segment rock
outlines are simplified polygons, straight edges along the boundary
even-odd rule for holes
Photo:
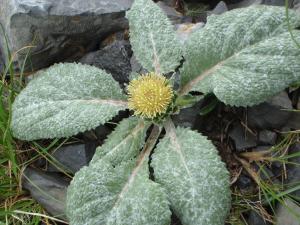
[[[251,107],[248,109],[248,113],[247,117],[249,126],[258,128],[263,129],[279,129],[285,125],[288,121],[292,114],[289,110],[293,109],[291,102],[286,92],[281,92],[280,94],[267,101],[256,106]]]
[[[262,144],[273,145],[276,143],[277,135],[276,133],[268,130],[264,130],[259,132],[259,138],[258,138],[260,143]]]
[[[143,68],[143,67],[137,60],[134,55],[135,54],[133,54],[130,60],[131,68],[132,72],[140,74],[144,74],[148,72],[147,70]]]
[[[203,100],[201,100],[191,107],[181,109],[179,113],[174,115],[172,115],[172,119],[175,125],[177,126],[193,128],[196,124],[197,118],[199,117],[199,113],[201,108],[203,104]]]
[[[93,52],[89,53],[82,58],[80,62],[84,64],[92,65],[104,70],[109,73],[113,76],[115,80],[122,84],[129,81],[129,75],[131,71],[131,67],[130,60],[132,53],[130,45],[128,41],[122,40],[124,41],[116,41],[100,50]]]
[[[46,173],[39,170],[27,167],[25,170],[22,177],[22,184],[23,188],[29,191],[31,195],[47,212],[53,216],[57,217],[64,220],[68,220],[67,219],[64,213],[65,205],[66,193],[69,183],[57,174],[53,173]]]
[[[279,6],[285,6],[285,0],[263,0],[262,4],[268,5]],[[289,0],[289,6],[293,6],[292,5],[293,0]]]
[[[287,167],[287,175],[288,179],[286,180],[286,184],[291,188],[296,186],[299,182],[300,178],[300,168],[299,163],[300,165],[300,159],[299,155],[300,151],[300,142],[297,142],[297,143],[291,146],[288,154],[290,155],[294,154],[298,154],[298,156],[293,157],[289,159],[289,162],[286,167]],[[298,197],[299,199],[300,197],[300,191],[299,189],[294,192],[291,194]]]
[[[251,133],[246,129],[239,123],[234,123],[233,127],[229,132],[229,137],[234,141],[235,145],[237,151],[243,151],[250,148],[257,146],[257,137]]]
[[[88,165],[88,164],[92,158],[95,152],[96,147],[95,143],[91,142],[89,143],[64,146],[58,149],[54,152],[53,151],[52,155],[59,163],[58,168],[51,164],[49,164],[47,171],[52,172],[59,172],[62,171],[58,169],[68,170],[66,171],[71,172],[74,174],[84,166]],[[62,167],[64,168],[59,168]]]
[[[16,51],[24,47],[32,44],[37,46],[31,49],[30,65],[32,65],[34,70],[46,67],[54,63],[70,58],[79,58],[86,52],[92,49],[108,34],[128,27],[128,23],[124,16],[126,10],[130,8],[133,0],[91,0],[87,1],[77,0],[66,0],[62,1],[48,0],[13,0],[2,0],[0,6],[0,23],[3,25],[9,41],[9,45],[12,52]],[[4,40],[3,35],[0,35],[0,45],[6,59],[7,53],[4,48]],[[19,63],[23,60],[28,49],[19,53]]]
[[[265,221],[257,212],[253,211],[252,210],[249,214],[249,216],[247,220],[247,224],[250,225],[271,225],[272,223]]]
[[[299,130],[300,128],[300,112],[296,111],[292,112],[289,113],[291,113],[291,117],[290,117],[285,125],[282,129],[282,131],[284,131]]]
[[[275,212],[276,218],[276,225],[298,225],[300,224],[299,219],[300,211],[300,207],[291,200],[289,199],[285,199],[284,201],[284,205],[280,204],[278,208],[276,214]]]
[[[210,15],[218,15],[222,14],[227,11],[228,11],[228,8],[225,2],[224,1],[220,1],[217,5],[212,11],[207,14]]]
[[[241,8],[247,7],[254,4],[260,4],[264,1],[262,0],[244,0],[237,3],[231,4],[228,5],[229,10],[230,9]]]
[[[236,183],[239,189],[244,190],[251,188],[253,184],[253,182],[251,178],[243,174],[241,174],[238,179]]]
[[[183,17],[183,15],[174,9],[175,8],[169,5],[165,2],[164,1],[160,1],[156,3],[158,4],[156,5],[160,5],[159,6],[164,12],[171,21],[173,24],[177,24],[180,23]]]

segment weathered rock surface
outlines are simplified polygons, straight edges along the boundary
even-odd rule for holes
[[[286,92],[281,92],[280,94],[267,101],[256,106],[250,107],[248,110],[248,125],[251,127],[256,127],[262,129],[279,129],[284,126],[292,115],[292,112],[288,111],[293,109],[291,102]]]
[[[55,166],[50,163],[47,170],[51,172],[60,172],[59,168],[60,169],[65,170],[74,174],[89,163],[95,153],[96,145],[94,142],[89,142],[91,143],[81,144],[71,145],[62,147],[56,150],[52,155],[59,163],[59,165]]]
[[[66,221],[66,217],[64,213],[66,194],[67,188],[70,182],[65,181],[62,177],[57,174],[53,173],[46,173],[36,169],[30,168],[26,168],[23,175],[22,180],[22,185],[24,189],[28,190],[33,198],[49,213],[53,216],[57,217]]]
[[[259,214],[254,211],[251,211],[249,214],[249,216],[247,221],[248,225],[271,225],[271,223],[267,221],[264,220]]]
[[[280,204],[277,210],[276,214],[277,216],[276,225],[298,225],[300,224],[299,220],[300,214],[300,208],[297,204],[292,201],[288,199],[285,199],[284,203],[286,204],[284,206]]]
[[[100,50],[90,53],[83,57],[80,61],[81,63],[86,64],[92,65],[104,70],[113,75],[114,79],[121,83],[129,82],[128,78],[131,71],[131,66],[130,59],[132,55],[131,47],[128,41],[122,40],[124,41],[116,41]]]
[[[241,125],[239,123],[235,123],[233,126],[233,127],[229,132],[229,137],[234,141],[235,145],[237,151],[241,151],[245,150],[249,148],[253,148],[253,147],[257,146],[257,137],[251,133]]]
[[[2,0],[0,6],[0,21],[3,26],[8,37],[11,50],[15,51],[31,44],[36,45],[31,50],[30,64],[36,69],[46,67],[56,62],[71,58],[79,57],[94,47],[108,34],[128,27],[128,21],[124,18],[126,10],[131,6],[133,0],[90,0],[86,1],[78,0],[66,0],[62,1],[52,0]],[[4,53],[4,41],[3,34],[0,37],[0,44]],[[22,51],[18,58],[21,62],[25,54],[28,51]],[[8,55],[5,52],[4,56]]]
[[[262,144],[274,145],[276,141],[277,137],[277,134],[274,132],[267,130],[263,130],[259,132],[259,142]]]
[[[290,187],[294,187],[295,186],[299,183],[300,179],[300,165],[299,167],[300,161],[300,156],[299,158],[300,150],[300,142],[297,143],[290,147],[289,151],[289,155],[299,154],[297,155],[299,156],[295,156],[289,159],[290,164],[287,164],[287,174],[288,178],[286,181],[286,182]],[[299,189],[294,192],[291,194],[298,197],[299,199],[300,197],[300,191]]]

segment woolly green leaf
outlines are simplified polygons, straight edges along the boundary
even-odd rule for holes
[[[127,13],[127,17],[129,21],[130,33],[130,39],[133,50],[138,61],[141,63],[143,67],[149,71],[155,71],[158,73],[167,73],[175,70],[177,66],[179,66],[182,54],[180,44],[175,32],[170,22],[167,17],[157,5],[151,0],[135,0],[131,8]]]
[[[181,128],[175,128],[170,124],[166,126],[166,135],[159,143],[153,155],[152,165],[154,169],[155,181],[161,184],[166,190],[172,208],[181,221],[183,225],[194,225],[198,224],[217,225],[224,225],[226,217],[230,208],[230,191],[229,174],[219,156],[215,148],[210,141],[198,133],[189,129]]]
[[[218,98],[224,102],[231,105],[244,106],[257,104],[277,93],[294,82],[300,80],[299,53],[300,51],[292,40],[287,28],[285,11],[284,7],[256,6],[255,7],[233,10],[219,16],[211,16],[204,28],[192,34],[190,39],[186,43],[186,49],[184,56],[186,61],[181,72],[182,78],[182,94],[192,91],[211,92],[215,93]],[[290,16],[292,26],[294,27],[300,24],[300,18],[295,12],[291,11]],[[300,33],[297,31],[293,31],[297,39],[300,40]]]
[[[126,108],[127,104],[125,98],[117,82],[108,74],[98,68],[86,65],[67,63],[69,64],[57,64],[43,71],[38,72],[37,77],[30,82],[27,86],[17,97],[13,105],[12,123],[11,126],[14,134],[18,139],[31,140],[44,138],[67,137],[94,128],[101,124],[105,123],[118,113],[118,111]]]
[[[66,209],[71,225],[81,225],[85,224],[102,225],[169,225],[171,212],[168,207],[167,197],[162,188],[156,183],[149,179],[148,159],[148,155],[143,155],[136,160],[141,146],[144,142],[146,127],[141,121],[139,122],[134,118],[122,121],[103,146],[97,149],[96,155],[89,167],[85,167],[76,174],[68,189],[67,196],[67,207]],[[124,138],[122,142],[119,141]]]

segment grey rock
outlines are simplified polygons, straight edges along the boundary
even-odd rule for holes
[[[288,180],[287,178],[286,183],[289,187],[293,187],[298,184],[299,184],[300,176],[300,156],[296,156],[289,159],[290,164],[289,162],[287,165],[287,174]],[[295,154],[299,154],[300,150],[300,142],[298,142],[290,147],[289,151],[289,155]],[[300,197],[300,190],[296,190],[296,191],[291,194],[295,196],[297,196],[299,199]]]
[[[281,130],[285,131],[298,130],[300,129],[300,112],[296,111],[298,112],[289,112],[291,113],[291,117],[288,120],[284,127],[285,128]]]
[[[285,6],[285,0],[263,0],[263,3],[261,3],[267,5],[280,6]],[[289,0],[289,7],[293,5],[292,4],[293,0]]]
[[[237,3],[233,4],[229,4],[228,7],[230,10],[233,9],[238,8],[242,8],[247,7],[254,4],[262,4],[263,2],[263,0],[244,0],[242,1],[241,1]]]
[[[239,123],[234,123],[233,127],[229,132],[229,137],[234,141],[235,145],[237,151],[243,151],[247,149],[256,147],[257,145],[257,137],[251,133],[246,129]]]
[[[26,168],[23,174],[22,179],[22,187],[30,192],[31,196],[50,214],[63,220],[67,220],[64,213],[65,205],[66,193],[69,182],[65,180],[57,174],[53,173],[49,173],[43,172],[39,170],[31,168]]]
[[[62,1],[52,0],[2,0],[0,6],[0,23],[3,25],[9,41],[9,46],[13,52],[18,50],[25,46],[32,45],[36,46],[31,49],[30,60],[30,64],[34,66],[34,70],[46,67],[56,62],[72,58],[78,58],[86,52],[93,48],[108,34],[128,27],[128,22],[125,18],[125,11],[130,8],[133,0],[90,0],[86,1],[78,0],[66,0]],[[0,45],[6,57],[7,53],[4,48],[4,39],[2,34],[0,37]],[[17,57],[21,63],[28,49],[21,52]]]
[[[292,115],[292,112],[288,111],[289,110],[293,109],[292,106],[291,102],[286,92],[281,92],[280,94],[267,101],[256,106],[250,107],[248,110],[248,125],[251,127],[256,127],[262,129],[279,129],[284,126]]]
[[[174,9],[175,8],[169,5],[165,2],[164,1],[160,1],[158,2],[157,3],[157,4],[164,12],[173,24],[177,24],[180,23],[183,17],[183,15],[179,12]]]
[[[200,110],[203,104],[203,100],[200,101],[191,107],[181,109],[179,113],[172,116],[172,119],[174,123],[176,126],[187,127],[192,128],[196,126],[196,122],[199,115]]]
[[[100,50],[93,52],[89,53],[83,57],[80,61],[81,63],[86,64],[92,65],[104,70],[109,73],[111,73],[115,80],[116,80],[120,83],[125,83],[129,81],[129,75],[131,71],[131,67],[130,60],[132,53],[130,45],[128,41],[122,40],[124,41],[116,41]]]
[[[274,145],[276,143],[277,135],[276,133],[268,130],[263,130],[259,132],[259,141],[261,144],[265,144]]]
[[[138,61],[134,55],[135,54],[133,54],[130,60],[131,68],[132,72],[140,74],[144,74],[148,72],[147,70],[143,68],[143,67]]]
[[[225,2],[224,1],[220,1],[217,5],[212,11],[207,14],[210,15],[218,15],[223,14],[223,13],[228,11],[228,8]]]
[[[290,199],[285,199],[284,201],[284,205],[280,204],[275,214],[276,216],[276,225],[300,225],[300,207]]]
[[[238,179],[236,183],[239,188],[239,189],[244,190],[251,188],[251,187],[253,184],[253,182],[251,178],[243,174],[241,174]]]
[[[53,152],[52,155],[59,163],[57,167],[50,163],[47,169],[50,172],[60,172],[62,168],[64,170],[65,170],[74,174],[84,166],[86,166],[90,161],[95,153],[96,145],[94,142],[89,142],[91,143],[81,144],[71,145],[62,147]]]
[[[272,147],[273,146],[269,146],[265,145],[267,146],[258,146],[252,149],[252,151],[259,152],[270,150]]]
[[[271,225],[271,223],[267,221],[264,220],[257,212],[253,211],[252,210],[249,214],[249,216],[247,220],[248,225]]]

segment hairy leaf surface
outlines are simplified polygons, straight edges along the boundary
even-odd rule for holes
[[[134,118],[122,121],[103,146],[97,149],[96,155],[92,162],[89,166],[82,169],[76,174],[68,189],[67,198],[67,214],[72,225],[81,225],[85,224],[102,225],[169,225],[171,212],[168,207],[167,197],[160,185],[154,182],[149,179],[148,158],[147,154],[137,158],[141,146],[144,142],[146,125]],[[122,136],[126,141],[120,142]]]
[[[158,73],[167,73],[175,70],[176,67],[180,64],[181,56],[182,56],[180,44],[173,27],[167,17],[159,7],[150,0],[135,0],[131,9],[127,13],[127,17],[129,21],[130,33],[130,40],[135,55],[137,59],[143,66],[143,67],[149,71],[155,71]]]
[[[277,93],[294,82],[300,80],[299,55],[300,51],[292,40],[288,32],[284,7],[260,6],[262,5],[241,9],[233,10],[219,16],[211,16],[204,28],[192,34],[190,39],[186,43],[186,47],[184,55],[186,61],[181,72],[182,78],[182,94],[191,91],[200,91],[206,93],[211,92],[215,93],[218,98],[224,102],[231,105],[244,106],[257,104]],[[300,16],[293,11],[290,11],[290,21],[293,27],[300,25]],[[300,33],[297,31],[293,31],[297,39],[300,40]]]
[[[210,225],[224,225],[225,220],[230,208],[230,203],[229,174],[212,143],[198,133],[189,129],[181,128],[175,128],[170,122],[166,127],[166,135],[159,143],[153,155],[152,165],[154,169],[155,181],[161,184],[166,190],[172,208],[181,221],[183,225],[207,224]]]
[[[44,138],[67,137],[94,128],[108,121],[121,110],[127,107],[126,97],[122,92],[117,82],[107,73],[95,67],[85,65],[68,63],[66,64],[57,64],[45,70],[38,73],[36,78],[32,80],[22,92],[17,97],[13,105],[12,128],[14,134],[18,139],[31,140]]]

